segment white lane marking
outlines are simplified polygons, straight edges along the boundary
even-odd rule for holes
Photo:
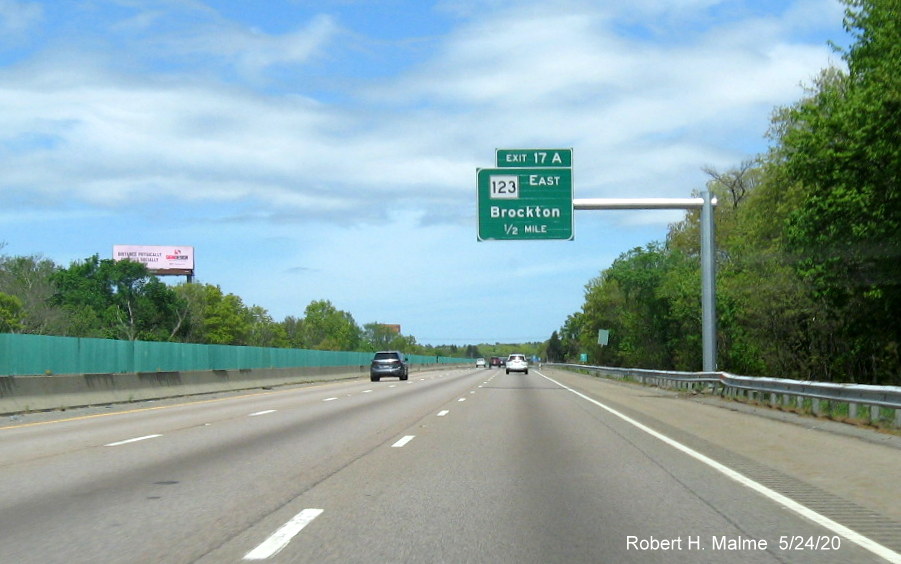
[[[129,439],[126,440],[110,443],[103,446],[112,447],[131,443],[159,437],[163,436],[160,434],[155,434]]]
[[[321,401],[325,402],[332,401],[339,399],[336,397],[329,397],[331,398],[327,398]]]
[[[467,401],[466,400],[466,398],[460,398],[456,401],[461,402]]]
[[[792,511],[847,539],[865,549],[891,562],[901,563],[901,555],[869,538],[771,489],[663,434],[594,399],[536,371],[541,376],[582,398],[598,406],[626,422],[699,461],[739,483]]]
[[[253,413],[252,413],[247,416],[251,417],[254,417],[272,413],[276,412],[276,410],[272,409],[268,410],[266,410]]]
[[[324,509],[304,509],[274,533],[266,540],[244,556],[243,560],[264,560],[276,555],[305,527],[317,517],[323,513]]]
[[[374,390],[370,389],[366,389],[368,390],[365,390],[361,393],[370,393]]]
[[[409,436],[405,436],[392,445],[393,448],[400,448],[404,446],[414,439],[416,437],[412,435],[407,435]]]
[[[439,412],[438,412],[437,416],[440,417],[446,416],[449,412],[449,410],[443,410]]]

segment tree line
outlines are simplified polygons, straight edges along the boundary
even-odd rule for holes
[[[80,337],[326,350],[369,351],[396,349],[411,354],[464,357],[479,353],[477,347],[433,346],[417,344],[415,337],[401,334],[390,326],[376,322],[358,325],[349,312],[338,310],[328,299],[312,300],[301,317],[289,316],[276,322],[266,309],[255,305],[247,306],[239,296],[223,292],[219,286],[206,283],[181,283],[173,286],[167,285],[140,263],[126,260],[101,259],[96,255],[63,267],[41,256],[0,256],[0,332]]]
[[[901,0],[845,0],[844,27],[853,40],[849,49],[837,49],[848,67],[823,69],[796,104],[774,109],[767,137],[771,143],[767,152],[723,172],[707,167],[707,188],[719,199],[715,214],[717,262],[718,369],[741,374],[887,385],[901,385],[901,321],[901,86]],[[681,222],[671,225],[665,240],[627,251],[586,285],[584,303],[546,343],[547,355],[554,360],[576,360],[585,352],[593,364],[697,371],[701,366],[699,211],[690,211]],[[610,330],[608,347],[597,345],[598,329]]]

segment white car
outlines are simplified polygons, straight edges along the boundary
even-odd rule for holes
[[[524,374],[528,374],[528,363],[525,356],[522,354],[510,354],[506,361],[506,372],[508,375],[511,371],[518,372],[523,372]]]
[[[486,362],[484,358],[478,358],[475,362],[475,366],[478,368],[484,368],[487,366]]]

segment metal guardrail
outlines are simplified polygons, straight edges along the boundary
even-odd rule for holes
[[[597,374],[620,379],[628,378],[647,384],[663,387],[689,388],[694,389],[699,385],[710,388],[713,393],[738,399],[760,400],[774,407],[787,407],[802,411],[809,411],[815,415],[833,415],[837,410],[834,404],[847,405],[847,418],[854,420],[864,419],[872,423],[885,423],[901,428],[901,387],[852,384],[843,384],[762,377],[739,376],[723,372],[685,372],[593,366],[587,365],[549,363],[550,365],[592,372]],[[886,416],[882,410],[894,410],[893,416]],[[869,412],[861,416],[861,407],[869,408]]]

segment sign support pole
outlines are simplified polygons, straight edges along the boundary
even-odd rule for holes
[[[716,264],[715,257],[713,207],[717,202],[710,192],[704,191],[699,198],[680,199],[676,198],[642,199],[573,199],[573,210],[615,210],[638,209],[700,209],[701,251],[701,279],[703,372],[716,372],[716,349],[715,270]]]
[[[701,210],[700,224],[701,234],[701,266],[702,288],[702,330],[703,352],[703,371],[708,372],[716,372],[716,324],[715,271],[716,266],[714,238],[713,204],[710,192],[706,191],[701,194],[704,201]]]

